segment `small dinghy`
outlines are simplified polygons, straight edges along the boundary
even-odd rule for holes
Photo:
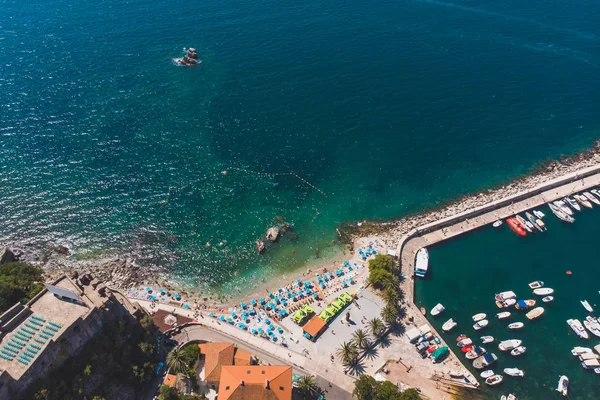
[[[507,340],[500,342],[498,348],[502,351],[508,351],[518,347],[521,346],[522,342],[521,340],[515,339],[510,339],[512,340]]]
[[[488,326],[489,322],[488,320],[484,319],[483,320],[476,322],[473,326],[474,329],[476,330],[480,330]]]
[[[463,341],[462,340],[467,338],[467,335],[465,334],[460,334],[456,339],[457,342]]]
[[[544,218],[545,216],[545,215],[542,211],[534,210],[533,213],[536,217],[540,218]]]
[[[435,317],[445,310],[444,306],[440,303],[439,302],[436,306],[431,309],[430,314]]]
[[[513,298],[514,299],[508,299],[504,301],[504,308],[507,308],[512,306],[516,304],[517,300]]]
[[[563,375],[559,379],[558,385],[556,390],[565,397],[567,396],[568,392],[568,386],[569,382],[568,377],[567,377]]]
[[[472,317],[472,318],[474,322],[478,322],[485,319],[486,318],[486,314],[484,313],[479,313],[473,316]]]
[[[584,301],[580,301],[583,306],[588,312],[592,313],[594,311],[593,309],[587,300],[582,300]]]
[[[500,227],[502,225],[502,221],[500,220],[495,221],[492,225],[495,228]]]
[[[526,351],[526,347],[522,346],[518,346],[520,347],[515,348],[509,352],[513,356],[518,356],[524,354]]]
[[[506,368],[502,371],[508,375],[510,376],[517,377],[523,377],[524,375],[524,371],[517,368]]]
[[[573,356],[579,356],[582,354],[587,353],[591,353],[593,352],[591,348],[576,346],[571,351],[571,352]]]
[[[485,383],[488,385],[492,386],[500,384],[503,380],[503,376],[501,375],[493,375],[493,376],[486,378]]]
[[[505,319],[510,317],[511,315],[511,313],[507,311],[503,312],[501,312],[496,314],[496,317],[499,319]]]
[[[480,338],[484,344],[488,343],[492,343],[494,341],[494,337],[492,336],[484,336]]]
[[[531,289],[535,289],[540,288],[544,286],[544,282],[542,281],[535,281],[528,284]]]
[[[508,329],[515,330],[520,329],[524,327],[524,323],[522,322],[516,322],[508,325]]]
[[[473,350],[475,346],[471,345],[469,345],[461,347],[461,352],[466,353],[467,353],[472,350]]]
[[[462,347],[469,346],[473,344],[473,342],[470,338],[466,338],[457,343],[458,347]]]
[[[444,332],[448,332],[452,330],[452,329],[456,327],[457,323],[451,318],[442,325],[442,329]]]
[[[536,319],[537,318],[541,316],[544,312],[544,308],[542,307],[537,307],[535,308],[527,313],[526,312],[526,317],[530,320]]]
[[[524,310],[534,306],[536,304],[536,300],[530,299],[526,300],[520,300],[516,303],[515,308],[519,310]]]
[[[554,297],[552,296],[547,296],[541,299],[544,303],[548,303],[553,301],[554,299]]]
[[[550,295],[554,293],[554,290],[551,288],[539,288],[534,290],[533,289],[533,293],[540,296],[545,296]]]
[[[494,375],[494,374],[493,370],[485,370],[487,371],[483,371],[480,375],[482,379],[483,378],[485,379]]]

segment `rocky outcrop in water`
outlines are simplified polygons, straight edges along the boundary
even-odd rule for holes
[[[1,249],[0,250],[0,264],[3,264],[12,262],[17,260],[16,256],[10,248],[6,247]]]
[[[261,240],[259,238],[256,242],[256,245],[257,251],[260,255],[262,253],[266,250],[265,246],[265,243]]]
[[[198,64],[198,55],[195,48],[189,48],[186,55],[184,57],[177,59],[175,59],[175,61],[178,65],[185,66],[194,66]]]
[[[268,241],[273,242],[277,241],[280,235],[280,231],[279,228],[275,227],[270,227],[265,234],[265,237]]]

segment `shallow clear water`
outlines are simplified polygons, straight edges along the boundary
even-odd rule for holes
[[[492,368],[497,373],[508,367],[516,367],[525,371],[525,377],[521,379],[505,376],[504,382],[496,388],[484,390],[494,397],[511,392],[520,399],[563,398],[554,390],[561,374],[570,377],[569,399],[596,399],[599,376],[582,368],[579,360],[571,355],[570,350],[576,346],[592,347],[600,343],[600,338],[591,334],[588,340],[578,338],[565,321],[574,317],[583,322],[588,313],[579,302],[587,299],[596,311],[600,311],[600,273],[597,267],[600,256],[596,235],[600,221],[600,209],[578,213],[575,224],[565,224],[553,216],[547,207],[542,207],[549,231],[520,238],[505,223],[498,229],[486,227],[430,248],[430,273],[425,280],[418,280],[416,286],[416,303],[429,310],[440,301],[447,309],[433,324],[441,332],[441,325],[449,318],[454,318],[459,324],[451,334],[443,334],[445,339],[453,345],[458,334],[465,333],[480,345],[480,336],[489,335],[496,337],[495,343],[482,346],[493,351],[500,359]],[[495,316],[500,311],[495,305],[494,294],[508,290],[514,291],[520,299],[537,299],[537,306],[543,306],[546,312],[538,319],[529,322],[524,313],[511,308],[511,319],[497,320]],[[521,357],[514,357],[497,349],[500,340],[522,339],[528,351]],[[555,290],[553,303],[545,303],[529,289],[528,282],[543,280],[546,286]],[[472,327],[472,316],[481,312],[486,313],[490,322],[487,329],[476,332]],[[526,323],[524,329],[508,331],[507,324],[519,321]]]
[[[600,7],[596,2],[492,2],[396,1],[370,2],[178,1],[1,1],[0,6],[0,179],[4,190],[0,202],[0,240],[53,241],[69,245],[78,253],[106,249],[133,249],[143,263],[160,265],[188,283],[240,289],[237,279],[255,274],[269,276],[335,250],[335,227],[344,220],[398,217],[507,180],[524,172],[543,160],[586,147],[599,137]],[[297,234],[259,258],[253,245],[277,216],[285,216]],[[203,63],[197,68],[179,68],[171,61],[190,45],[197,48]],[[292,175],[266,176],[254,172],[296,173],[324,194]]]

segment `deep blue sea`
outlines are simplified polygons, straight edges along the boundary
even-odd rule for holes
[[[399,0],[393,1],[246,1],[0,0],[0,241],[52,242],[68,245],[81,257],[106,251],[133,251],[144,265],[156,264],[189,283],[231,290],[243,277],[270,277],[337,250],[335,226],[346,220],[398,217],[432,207],[463,194],[486,189],[524,173],[543,160],[584,149],[600,137],[600,3],[586,0],[556,2]],[[263,256],[257,256],[254,243],[277,217],[284,217],[295,231]],[[177,67],[172,60],[191,46],[196,48],[203,63],[195,68]]]

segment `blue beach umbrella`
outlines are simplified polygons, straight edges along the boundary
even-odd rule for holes
[[[153,290],[149,287],[146,287],[145,290],[149,292],[149,291]]]
[[[254,306],[257,304],[256,300],[252,299],[251,301],[251,305]]]
[[[215,314],[212,312],[210,312],[209,315],[209,317],[215,317]]]
[[[188,303],[184,304],[183,308],[185,309],[189,309],[190,308],[188,304],[186,304]]]
[[[225,317],[222,315],[220,315],[218,319],[221,321],[225,321]]]
[[[237,315],[234,311],[231,315],[233,318],[237,318]]]
[[[233,323],[233,319],[230,317],[228,318],[227,319],[228,324],[229,323]]]
[[[243,301],[240,305],[242,309],[243,307],[243,309],[247,308],[246,302],[245,304]]]
[[[265,299],[264,298],[260,298],[260,303],[264,305],[265,303]]]

